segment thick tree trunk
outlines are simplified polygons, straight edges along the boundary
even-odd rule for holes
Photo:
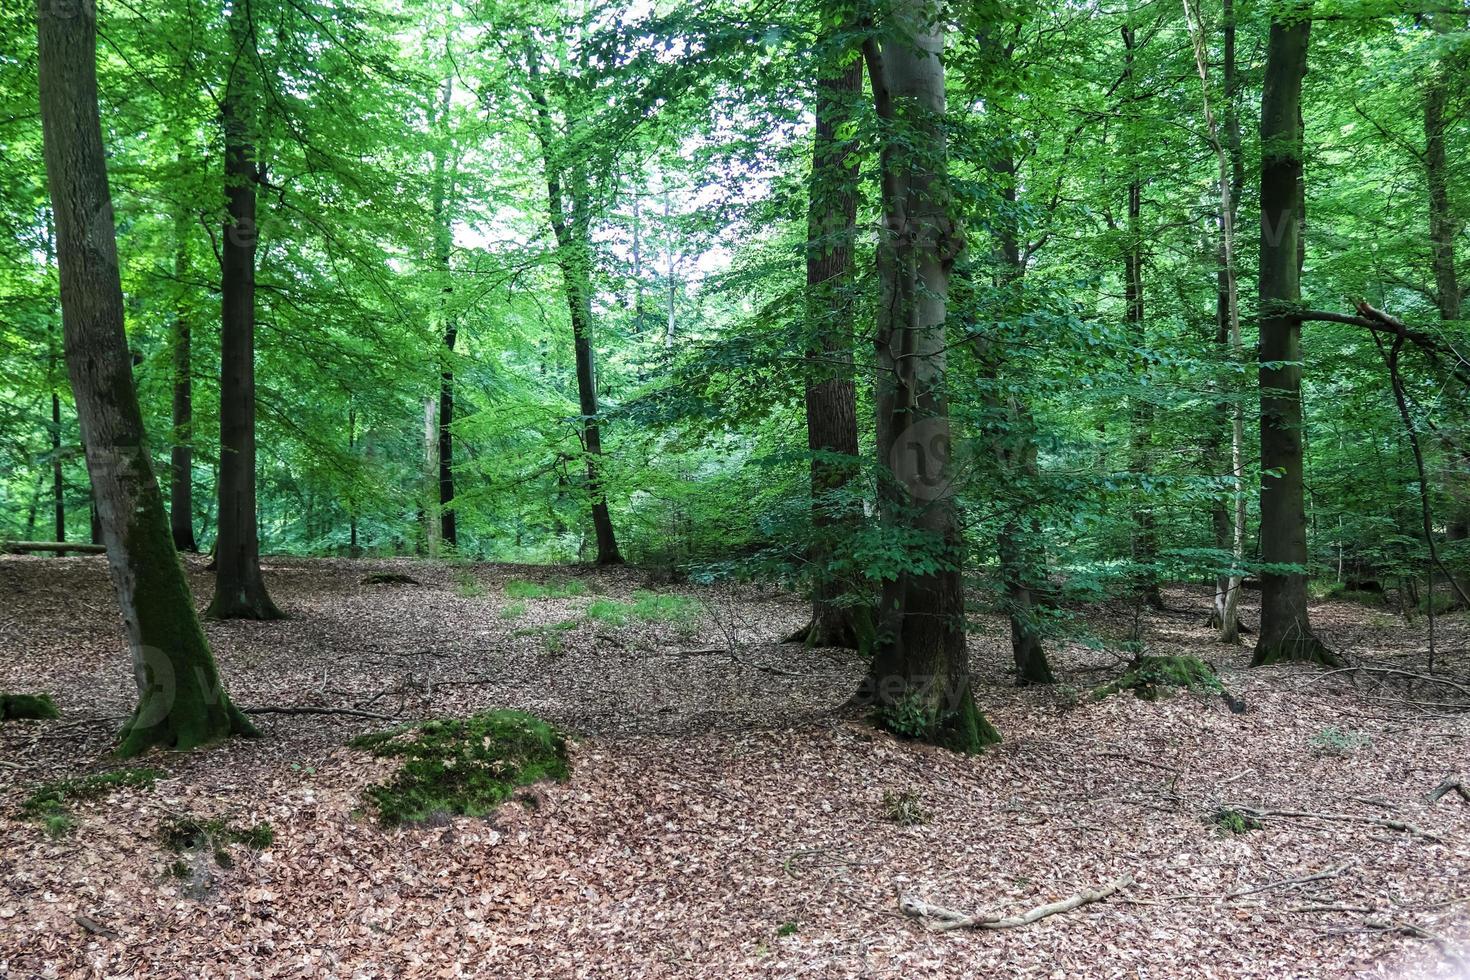
[[[172,405],[173,439],[170,472],[170,525],[175,548],[184,552],[199,552],[192,525],[192,481],[193,453],[191,332],[189,306],[182,295],[189,271],[188,234],[191,224],[187,212],[181,208],[174,221],[175,249],[175,284],[181,292],[173,320],[172,354],[173,378]]]
[[[216,547],[216,589],[207,614],[219,618],[277,619],[283,617],[267,593],[260,568],[256,497],[255,389],[254,375],[255,267],[258,233],[256,221],[256,183],[259,177],[252,138],[254,87],[249,76],[256,64],[245,51],[252,44],[250,0],[244,0],[230,9],[230,28],[236,51],[222,106],[225,148],[224,175],[228,214],[221,241],[221,460],[218,481],[219,514]]]
[[[862,514],[846,490],[857,473],[858,437],[852,355],[854,302],[851,295],[858,178],[857,146],[844,132],[862,90],[862,62],[858,51],[840,51],[837,57],[848,62],[827,69],[816,83],[814,144],[808,216],[806,323],[807,381],[805,395],[811,486],[813,535],[808,557],[812,568],[812,617],[809,624],[789,638],[813,646],[865,648],[872,640],[871,612],[865,595],[854,595],[854,581],[832,573],[831,563]]]
[[[1293,314],[1299,303],[1303,212],[1303,136],[1301,118],[1301,88],[1306,69],[1310,26],[1309,5],[1288,9],[1289,20],[1273,19],[1270,27],[1262,99],[1262,142],[1260,268],[1259,272],[1261,431],[1261,558],[1276,570],[1262,572],[1262,621],[1252,665],[1286,661],[1335,662],[1335,656],[1317,639],[1309,624],[1305,567],[1308,562],[1304,494],[1300,322]],[[1295,566],[1296,571],[1281,571],[1279,566]]]
[[[99,505],[109,565],[131,650],[140,701],[121,735],[118,753],[132,756],[154,745],[184,750],[235,734],[254,735],[256,730],[228,699],[196,615],[186,579],[171,543],[167,517],[144,440],[145,432],[133,382],[123,322],[123,304],[97,100],[95,68],[95,12],[90,3],[66,9],[40,1],[37,6],[40,94],[46,168],[57,225],[66,360],[79,415],[88,469]]]
[[[890,6],[885,43],[870,39],[864,44],[877,114],[892,131],[882,151],[881,168],[884,225],[878,251],[880,290],[877,330],[877,424],[883,517],[920,541],[926,554],[912,556],[924,569],[905,570],[884,584],[874,658],[862,694],[877,704],[880,721],[894,731],[965,752],[976,751],[1000,738],[975,705],[969,672],[962,573],[965,547],[954,495],[946,385],[946,310],[950,267],[962,244],[949,215],[945,171],[943,25],[931,0],[898,0]]]

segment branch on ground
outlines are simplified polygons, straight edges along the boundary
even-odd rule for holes
[[[1116,892],[1133,884],[1132,876],[1124,876],[1095,889],[1084,890],[1063,900],[1039,906],[1019,915],[1011,916],[972,915],[930,904],[913,895],[900,896],[899,909],[903,914],[923,921],[928,928],[938,931],[947,931],[961,929],[1003,929],[1023,927],[1053,915],[1064,913],[1104,900]]]

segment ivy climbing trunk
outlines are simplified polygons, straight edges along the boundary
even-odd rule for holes
[[[964,752],[976,751],[1000,738],[975,705],[969,671],[962,576],[964,541],[954,494],[946,384],[946,317],[950,267],[964,244],[950,218],[946,172],[945,111],[942,20],[934,0],[898,0],[887,6],[882,45],[872,37],[863,42],[874,102],[885,135],[880,162],[883,219],[878,249],[879,303],[875,338],[877,438],[883,520],[912,544],[906,567],[884,583],[873,659],[861,695],[876,704],[880,721],[892,730]]]
[[[1259,277],[1261,434],[1260,550],[1263,562],[1261,626],[1252,662],[1254,666],[1283,661],[1337,662],[1312,631],[1308,616],[1306,567],[1308,560],[1304,498],[1304,470],[1299,303],[1303,239],[1303,134],[1300,91],[1306,70],[1310,27],[1310,4],[1297,4],[1275,14],[1270,25],[1262,95],[1260,204],[1261,220]]]
[[[124,330],[123,305],[112,212],[97,103],[95,10],[90,2],[64,7],[42,1],[37,4],[40,99],[47,178],[56,218],[65,356],[77,407],[88,470],[98,504],[109,567],[130,646],[139,702],[120,736],[119,754],[134,755],[154,745],[183,750],[236,734],[255,735],[253,726],[230,702],[194,610],[188,584],[173,547],[161,493],[144,442],[145,430],[131,375],[131,359]]]
[[[224,138],[224,184],[227,208],[221,243],[221,452],[218,485],[219,514],[216,547],[216,588],[207,614],[216,618],[279,619],[282,615],[268,595],[260,568],[256,495],[255,377],[254,372],[255,268],[258,234],[256,219],[256,185],[260,177],[253,143],[255,90],[252,9],[250,0],[232,3],[228,17],[234,52],[221,109]]]
[[[862,89],[862,61],[858,50],[837,50],[816,83],[815,129],[808,218],[806,318],[806,368],[805,407],[810,465],[813,535],[808,557],[812,570],[812,617],[808,624],[788,639],[816,646],[862,648],[872,640],[871,610],[852,577],[832,569],[861,515],[861,504],[853,500],[848,486],[857,474],[858,441],[852,331],[854,312],[852,273],[857,200],[858,156],[855,140],[847,133]]]
[[[184,294],[189,273],[188,236],[191,225],[187,211],[181,207],[174,219],[174,261],[175,287],[179,292],[172,325],[172,434],[169,501],[171,534],[176,549],[185,552],[199,552],[192,522],[193,421],[192,416],[192,365],[190,309]]]

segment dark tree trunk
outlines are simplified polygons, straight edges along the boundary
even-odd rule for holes
[[[1303,241],[1303,136],[1301,118],[1301,88],[1306,69],[1310,26],[1309,5],[1289,9],[1290,20],[1273,19],[1270,26],[1262,98],[1261,142],[1263,147],[1260,197],[1261,215],[1259,292],[1260,325],[1261,457],[1262,468],[1260,545],[1262,561],[1272,566],[1295,566],[1299,570],[1262,572],[1262,622],[1253,658],[1254,666],[1281,661],[1335,662],[1335,656],[1316,638],[1309,623],[1305,569],[1308,561],[1304,496],[1300,321],[1293,315],[1300,299],[1300,275]]]
[[[882,148],[881,173],[884,224],[878,251],[880,291],[876,337],[878,450],[884,519],[920,541],[931,568],[904,570],[883,585],[874,658],[862,694],[876,704],[880,721],[893,731],[965,752],[976,751],[1000,738],[975,705],[969,672],[962,573],[965,546],[953,490],[946,383],[946,311],[950,265],[963,244],[948,213],[943,119],[945,108],[942,23],[931,0],[897,0],[882,48],[874,38],[864,43],[877,115],[891,126],[902,120],[903,140],[890,138]]]
[[[225,144],[224,177],[228,216],[222,233],[221,326],[221,458],[218,482],[219,513],[216,547],[216,589],[207,614],[219,618],[276,619],[282,616],[268,595],[260,569],[256,490],[255,396],[254,370],[255,267],[258,233],[256,218],[256,183],[259,178],[253,142],[254,59],[246,50],[253,44],[250,1],[242,0],[229,11],[231,35],[236,49],[222,107]]]
[[[66,514],[64,472],[61,454],[61,407],[59,394],[53,389],[50,397],[51,409],[50,443],[51,455],[52,494],[55,541],[60,542],[66,541]],[[58,552],[58,557],[63,556],[65,552]]]
[[[37,4],[40,98],[47,175],[56,221],[66,359],[78,411],[88,469],[99,505],[109,566],[131,650],[140,701],[121,734],[118,753],[133,756],[154,745],[184,750],[235,734],[253,735],[256,731],[229,700],[195,613],[187,582],[171,543],[167,515],[144,440],[145,430],[134,387],[123,321],[123,302],[97,100],[95,68],[95,11],[90,3],[66,8],[43,2]]]
[[[1038,616],[1041,607],[1034,590],[1045,578],[1045,557],[1038,520],[1018,514],[1004,523],[997,536],[997,548],[1018,686],[1053,683],[1055,679],[1046,656]],[[1001,395],[1005,353],[977,330],[970,331],[986,391],[984,402],[993,426],[989,434],[998,471],[1006,481],[1034,481],[1038,474],[1035,445],[1031,435],[1029,410],[1016,398]],[[995,262],[997,266],[996,283],[1019,313],[1024,299],[1023,283],[1025,268],[1016,220],[1017,172],[1014,158],[1008,154],[994,158],[989,167],[1002,182],[1001,193],[1006,210],[997,230]]]
[[[607,501],[602,474],[601,426],[593,345],[592,282],[593,267],[587,180],[583,163],[566,167],[559,158],[561,149],[555,135],[552,113],[541,80],[540,66],[535,51],[527,50],[527,61],[545,175],[549,216],[557,244],[557,261],[562,274],[572,328],[581,426],[581,436],[599,565],[622,564]]]
[[[182,208],[175,218],[175,281],[180,294],[173,323],[172,351],[173,377],[172,408],[173,438],[170,473],[170,521],[173,543],[180,552],[199,552],[192,525],[192,473],[193,461],[191,333],[189,305],[182,295],[189,271],[188,234],[191,223],[186,212]]]
[[[454,457],[452,426],[454,419],[454,377],[453,360],[457,337],[457,325],[448,304],[453,290],[450,274],[452,243],[451,209],[454,175],[447,172],[446,150],[442,147],[436,150],[433,195],[433,209],[436,264],[443,279],[443,347],[440,380],[438,425],[438,470],[440,537],[442,544],[452,549],[457,548],[457,515],[452,505],[455,494],[453,469]],[[452,97],[452,79],[446,79],[441,88],[438,125],[441,139],[447,139],[449,113]]]
[[[864,648],[872,639],[871,611],[865,594],[857,594],[852,578],[834,574],[830,566],[862,513],[845,489],[857,473],[858,437],[852,355],[854,306],[851,283],[857,200],[858,160],[856,143],[844,133],[862,90],[862,61],[856,49],[837,52],[833,60],[846,63],[829,67],[816,82],[815,131],[808,217],[806,324],[807,379],[805,398],[811,482],[813,538],[808,557],[812,568],[812,618],[808,625],[789,638],[813,646]]]

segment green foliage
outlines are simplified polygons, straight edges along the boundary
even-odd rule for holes
[[[1094,697],[1100,699],[1127,690],[1142,700],[1153,700],[1170,696],[1176,689],[1204,693],[1223,693],[1225,689],[1212,669],[1198,658],[1187,656],[1162,656],[1140,655],[1133,660],[1121,676],[1095,690]]]
[[[60,717],[59,709],[49,694],[0,693],[0,721],[28,719],[33,720],[52,720]]]
[[[510,620],[519,618],[523,616],[527,613],[528,609],[526,602],[522,601],[516,601],[507,604],[500,609],[499,616],[504,619]]]
[[[545,722],[521,711],[495,710],[460,719],[437,719],[358,737],[349,744],[378,756],[404,759],[401,769],[385,784],[367,790],[385,825],[416,823],[453,814],[482,816],[510,798],[517,789],[545,779],[563,780],[570,774],[565,738]]]
[[[700,615],[700,607],[697,600],[686,595],[639,591],[633,594],[633,602],[625,603],[608,599],[596,599],[588,606],[587,615],[594,620],[614,626],[623,626],[635,620],[650,623],[670,623],[685,632],[694,630]]]
[[[470,571],[460,571],[456,577],[456,592],[462,598],[477,598],[484,595],[484,589],[475,574]]]
[[[537,583],[525,580],[509,580],[504,587],[505,596],[514,599],[564,599],[583,596],[587,593],[586,584],[578,579],[552,579],[545,583]]]
[[[776,931],[777,937],[784,938],[794,935],[798,932],[799,926],[797,922],[788,920],[782,923]]]
[[[223,868],[232,866],[233,860],[228,850],[230,844],[240,844],[253,851],[261,851],[271,846],[275,839],[274,829],[267,821],[248,826],[239,826],[221,818],[203,818],[185,814],[170,817],[161,823],[157,832],[157,839],[166,849],[175,853],[194,853],[211,852],[216,863]],[[170,872],[181,878],[190,878],[188,863],[177,861],[170,866]],[[181,865],[187,870],[185,874],[176,874],[173,869]]]
[[[1262,823],[1251,814],[1227,808],[1219,808],[1212,814],[1210,820],[1221,832],[1236,835],[1242,835],[1251,831],[1261,829]]]
[[[1371,738],[1362,732],[1346,731],[1329,726],[1312,735],[1308,742],[1314,753],[1319,756],[1341,757],[1353,754],[1371,745]]]
[[[101,798],[120,788],[151,788],[160,775],[159,771],[151,768],[126,768],[45,783],[36,788],[20,806],[21,817],[41,822],[52,836],[60,836],[70,831],[75,825],[69,807],[76,802]]]

